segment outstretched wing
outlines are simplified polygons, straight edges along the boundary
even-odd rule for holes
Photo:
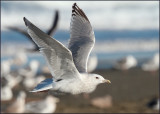
[[[72,78],[78,74],[78,72],[75,66],[72,58],[72,54],[70,50],[68,49],[62,44],[53,38],[52,38],[48,35],[43,32],[38,28],[30,22],[24,17],[24,21],[26,26],[27,26],[29,35],[30,35],[33,40],[38,46],[40,48],[40,52],[42,52],[45,57],[48,64],[50,70],[54,79],[56,79],[56,80],[61,78],[62,79]]]
[[[59,18],[59,13],[57,9],[55,13],[55,19],[54,17],[53,23],[51,27],[47,32],[48,35],[52,36],[56,29],[58,24]]]
[[[87,72],[87,64],[89,55],[93,47],[95,42],[95,38],[94,33],[92,29],[91,25],[87,17],[83,11],[74,3],[74,5],[72,7],[72,15],[70,27],[70,38],[68,47],[71,51],[72,52],[73,60],[79,72]]]
[[[39,49],[35,42],[33,41],[29,34],[25,31],[17,27],[14,27],[11,26],[7,27],[7,28],[13,31],[19,32],[20,33],[26,36],[33,44],[35,48],[34,47],[33,51],[38,51]],[[53,23],[51,27],[47,32],[48,35],[52,36],[56,29],[58,24],[59,18],[59,13],[57,9],[55,12],[55,18],[53,19]]]
[[[26,38],[28,38],[33,44],[35,48],[34,47],[34,51],[40,50],[39,49],[35,42],[34,43],[32,39],[27,32],[17,27],[12,27],[10,26],[8,27],[7,28],[13,31],[14,31],[18,32],[26,36]]]

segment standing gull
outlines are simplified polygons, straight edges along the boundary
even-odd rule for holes
[[[8,83],[8,79],[7,81],[6,77],[1,77],[1,101],[5,101],[10,100],[12,99],[13,95],[12,89]]]
[[[119,70],[127,70],[131,68],[136,66],[137,65],[137,61],[136,58],[131,55],[129,55],[121,59],[116,62],[114,67]]]
[[[159,53],[157,53],[153,56],[154,57],[143,64],[142,64],[141,68],[145,71],[148,71],[153,72],[158,70],[159,68]]]
[[[30,35],[33,40],[38,46],[40,50],[46,59],[47,62],[53,78],[47,79],[43,81],[35,87],[33,91],[30,92],[35,92],[42,91],[50,89],[73,94],[88,93],[89,93],[93,92],[96,88],[98,84],[103,83],[110,83],[110,81],[97,74],[91,74],[87,73],[87,65],[88,57],[94,45],[95,41],[95,37],[90,23],[87,17],[83,11],[74,3],[72,7],[72,14],[70,28],[70,38],[68,48],[67,48],[61,43],[43,32],[24,17],[24,21],[26,26],[27,26],[29,35]]]
[[[60,102],[59,101],[59,99],[50,95],[48,96],[44,99],[39,101],[33,101],[26,103],[25,108],[25,113],[51,113],[55,112],[57,105],[56,103]]]
[[[1,76],[4,77],[4,76],[9,74],[11,70],[11,66],[13,63],[13,62],[10,58],[9,60],[5,60],[1,61]]]
[[[35,77],[38,71],[39,65],[40,64],[39,61],[35,60],[31,60],[28,67],[27,68],[23,68],[19,69],[18,73],[23,76],[27,78],[28,77]]]
[[[26,93],[24,91],[20,91],[15,101],[8,107],[7,108],[6,113],[23,113],[25,109],[25,103]]]

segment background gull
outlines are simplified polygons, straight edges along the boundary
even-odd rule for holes
[[[47,79],[41,82],[32,92],[36,92],[50,89],[54,90],[58,90],[62,92],[65,92],[73,94],[85,93],[89,93],[94,91],[97,85],[101,83],[106,83],[104,82],[110,83],[110,81],[105,79],[101,76],[97,74],[88,74],[87,71],[87,65],[88,57],[94,45],[95,41],[94,33],[92,29],[91,25],[87,17],[81,9],[74,3],[73,7],[72,8],[72,15],[70,29],[71,30],[69,44],[67,49],[63,44],[56,40],[52,38],[48,35],[43,32],[24,17],[24,21],[26,26],[27,26],[29,35],[30,35],[33,40],[38,46],[46,59],[49,66],[49,68],[53,77],[53,79]]]
[[[50,95],[48,96],[43,100],[37,101],[33,101],[26,103],[25,108],[25,112],[28,113],[51,113],[55,112],[57,104],[56,106],[56,103],[59,102],[59,99]]]
[[[106,109],[112,107],[112,96],[108,95],[106,95],[102,97],[97,97],[92,99],[91,102],[92,105],[98,108]]]
[[[37,74],[38,70],[40,64],[39,61],[35,60],[31,60],[28,67],[19,69],[18,72],[19,74],[25,77],[33,77]]]
[[[21,82],[23,78],[22,77],[22,76],[18,74],[15,72],[16,73],[12,72],[7,75],[5,77],[7,81],[7,84],[12,88],[13,88]]]
[[[136,58],[131,55],[129,55],[117,61],[114,66],[116,69],[123,70],[127,70],[131,68],[136,66],[137,65],[137,61]]]
[[[27,76],[29,77],[26,76],[23,81],[23,83],[22,81],[23,85],[27,90],[30,89],[34,87],[39,83],[45,79],[46,78],[42,75],[37,75],[39,76],[31,76],[33,77]]]
[[[26,54],[27,53],[20,51],[22,52],[17,52],[13,58],[13,64],[18,66],[22,66],[26,64],[28,62],[28,58]]]
[[[147,104],[148,107],[154,110],[158,110],[159,112],[159,103],[160,99],[156,97],[154,98],[152,98]]]
[[[21,66],[25,64],[26,64],[27,60],[27,57],[25,53],[23,52],[19,52],[21,53],[17,53],[14,57],[13,55],[13,58],[9,58],[8,60],[3,60],[1,63],[1,75],[2,77],[8,75],[11,71],[11,67],[14,65]]]
[[[25,101],[26,95],[24,91],[20,91],[15,101],[7,108],[6,113],[23,113],[25,109]]]
[[[142,64],[141,68],[145,71],[152,71],[150,72],[155,71],[157,71],[159,68],[159,53],[157,53],[152,57],[153,58],[149,60],[143,64]]]
[[[10,58],[9,60],[5,60],[1,62],[1,75],[2,77],[10,73],[11,66],[13,63],[13,62]]]
[[[13,31],[19,32],[20,33],[27,37],[33,44],[34,46],[34,48],[30,50],[31,49],[27,49],[27,50],[32,51],[38,51],[39,49],[39,48],[28,34],[26,31],[21,29],[17,27],[8,26],[7,28]],[[55,12],[55,18],[54,18],[52,26],[50,28],[46,33],[51,36],[53,35],[57,27],[59,19],[59,13],[57,9]]]
[[[2,84],[1,82],[2,86],[1,84],[1,101],[5,101],[10,100],[12,99],[13,95],[12,89],[8,83],[5,79],[3,76],[3,78],[1,77]]]

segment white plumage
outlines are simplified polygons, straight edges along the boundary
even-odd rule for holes
[[[45,58],[48,64],[48,66],[53,77],[53,79],[47,79],[43,81],[39,84],[37,86],[32,92],[36,92],[45,90],[50,89],[54,90],[58,90],[62,92],[73,93],[71,94],[88,93],[93,92],[98,84],[108,82],[106,83],[110,83],[110,81],[105,79],[101,76],[97,74],[88,74],[87,71],[87,64],[89,55],[94,45],[95,41],[94,33],[92,29],[91,25],[88,19],[85,14],[75,3],[72,7],[72,15],[70,33],[70,38],[68,48],[66,48],[63,44],[47,35],[25,18],[24,19],[25,25],[27,26],[29,35],[32,37],[33,41],[37,44]]]
[[[26,104],[25,108],[25,112],[28,113],[54,113],[56,109],[56,105],[58,104],[55,104],[59,102],[59,99],[55,97],[48,95],[50,96],[47,96],[44,100],[38,101],[32,101]]]
[[[1,61],[1,75],[2,77],[10,73],[11,66],[13,63],[14,62],[10,59],[8,60]]]
[[[23,84],[26,89],[30,89],[34,87],[39,83],[45,79],[45,77],[43,76],[37,76],[35,77],[28,77],[24,78],[23,83],[22,81]]]
[[[153,56],[154,57],[146,62],[147,63],[142,64],[142,69],[145,71],[155,71],[159,69],[159,53],[157,53]]]
[[[5,87],[1,87],[1,100],[3,101],[7,101],[12,99],[13,95],[13,93],[11,87],[7,85],[3,86]]]
[[[20,52],[16,53],[13,59],[13,64],[21,66],[25,64],[26,64],[28,59],[26,54],[23,52]]]
[[[137,64],[137,60],[131,55],[129,55],[117,61],[114,66],[116,69],[123,70],[127,70],[131,68],[136,66]]]
[[[37,74],[39,66],[39,62],[37,60],[33,60],[29,63],[29,67],[25,68],[18,69],[20,70],[18,71],[20,75],[21,75],[28,78],[29,77],[33,77]]]
[[[6,112],[9,113],[23,113],[25,109],[25,100],[26,96],[25,92],[21,91],[20,92],[17,97],[15,101],[7,108]]]

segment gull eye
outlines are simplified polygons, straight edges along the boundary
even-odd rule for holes
[[[96,77],[96,79],[99,79],[99,77]]]

